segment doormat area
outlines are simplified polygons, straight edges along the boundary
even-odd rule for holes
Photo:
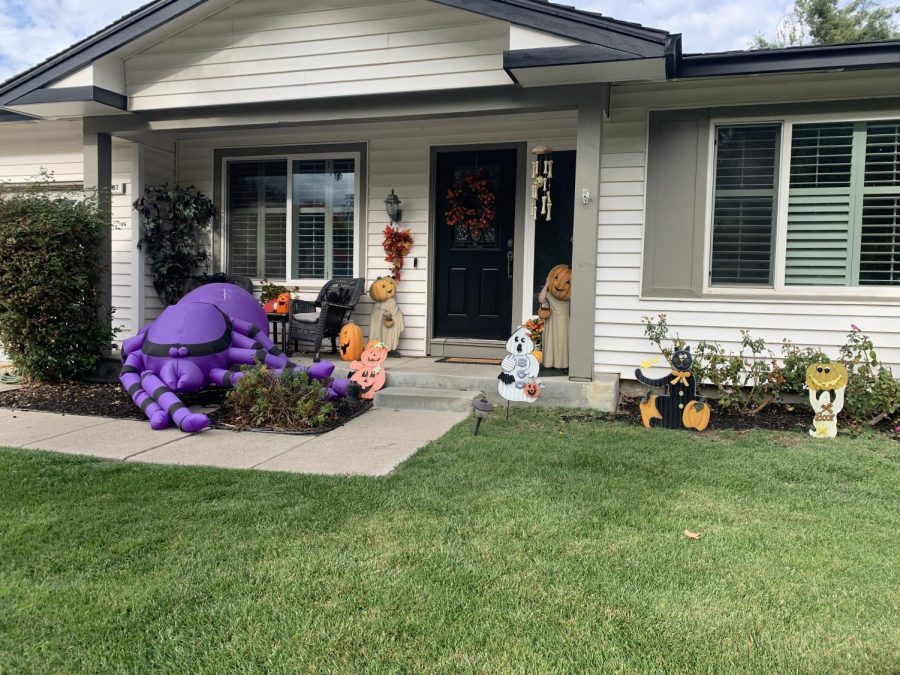
[[[501,363],[501,359],[490,358],[464,357],[445,357],[436,361],[436,363],[470,364],[471,365],[490,365],[499,366]]]

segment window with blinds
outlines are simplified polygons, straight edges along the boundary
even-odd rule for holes
[[[283,160],[270,161],[234,162],[229,163],[227,176],[228,190],[227,202],[228,244],[228,268],[231,273],[258,278],[284,278],[286,266],[287,163]]]
[[[309,278],[316,279],[353,275],[355,217],[355,158],[338,158],[334,159],[295,160],[292,167],[293,183],[293,211],[292,238],[294,249],[294,278],[301,279]]]
[[[778,176],[778,163],[780,140],[780,124],[718,126],[716,130],[715,170],[710,279],[711,285],[770,285],[772,281],[772,257]]]
[[[277,159],[229,161],[227,165],[227,259],[229,272],[259,279],[267,278],[274,280],[325,279],[342,276],[352,277],[354,273],[357,174],[355,158],[302,159],[296,156]]]

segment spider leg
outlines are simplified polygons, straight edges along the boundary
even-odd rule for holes
[[[272,367],[289,367],[290,362],[279,347],[278,347],[253,324],[235,318],[232,322],[233,329],[232,336],[232,347],[257,350],[263,350],[270,356],[278,360],[280,364]]]
[[[133,352],[126,359],[121,371],[119,379],[123,387],[135,403],[149,419],[153,430],[159,430],[168,427],[171,421],[169,415],[163,410],[159,406],[148,393],[142,389],[140,374],[143,370],[143,355],[139,352]]]
[[[165,410],[178,427],[185,432],[192,433],[200,431],[209,426],[210,420],[206,415],[192,413],[170,388],[166,385],[151,371],[146,371],[141,376],[141,386],[163,410]]]
[[[264,363],[267,367],[275,369],[290,368],[296,368],[296,365],[289,362],[283,355],[279,357],[268,353],[265,349],[256,349],[236,347],[231,347],[228,351],[228,361],[235,364],[244,364],[251,365],[259,362]]]
[[[122,346],[122,350],[123,360],[131,354],[140,350],[143,345],[149,325],[148,325],[141,328],[138,334],[123,341]]]
[[[241,365],[235,365],[228,369],[214,368],[210,370],[209,376],[212,382],[225,388],[230,388],[236,385],[238,381],[242,378],[244,374],[240,369]]]

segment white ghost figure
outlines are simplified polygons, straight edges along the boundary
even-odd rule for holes
[[[509,339],[506,344],[507,354],[503,359],[501,365],[502,371],[498,378],[498,389],[500,396],[509,401],[526,402],[535,402],[540,395],[540,383],[535,380],[539,372],[540,365],[533,353],[535,346],[527,329],[520,327]]]

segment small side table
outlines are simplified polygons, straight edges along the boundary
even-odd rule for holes
[[[286,353],[287,349],[289,330],[289,314],[267,313],[267,318],[270,324],[272,331],[272,340],[274,344],[280,346],[281,350]],[[280,327],[280,342],[279,339],[279,325]]]

